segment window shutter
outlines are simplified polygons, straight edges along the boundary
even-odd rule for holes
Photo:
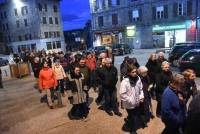
[[[152,19],[155,20],[156,20],[156,7],[152,7]]]
[[[132,10],[129,10],[128,12],[128,16],[129,22],[132,22]]]
[[[164,18],[168,18],[168,5],[165,5],[164,8]]]
[[[177,17],[178,13],[178,3],[174,3],[173,6],[173,17]]]
[[[120,0],[117,0],[117,5],[120,5]]]
[[[139,21],[142,21],[142,17],[143,17],[142,13],[142,9],[139,9]]]
[[[187,16],[191,16],[192,14],[192,1],[190,0],[188,1],[187,2]]]

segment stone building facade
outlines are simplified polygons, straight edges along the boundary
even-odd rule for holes
[[[60,13],[60,8],[59,4],[60,0],[6,0],[5,2],[0,4],[0,28],[3,33],[3,38],[9,49],[14,52],[29,51],[37,51],[43,49],[49,51],[58,51],[65,50],[65,46],[63,34],[61,18]]]
[[[94,38],[94,46],[100,45],[104,44],[109,45],[116,43],[125,43],[129,44],[133,48],[145,48],[166,47],[170,47],[176,43],[190,41],[200,41],[200,36],[199,32],[200,24],[199,18],[200,12],[200,2],[197,0],[90,0],[90,6],[92,18],[92,23]]]

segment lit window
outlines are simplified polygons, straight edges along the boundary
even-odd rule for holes
[[[162,6],[158,6],[160,7],[156,7],[156,18],[159,19],[164,18],[164,7]]]
[[[133,10],[132,13],[132,17],[133,21],[138,21],[139,19],[139,11],[137,10]]]

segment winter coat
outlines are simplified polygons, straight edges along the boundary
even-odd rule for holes
[[[39,85],[40,89],[50,89],[57,86],[57,81],[54,73],[52,69],[50,68],[44,68],[40,71],[39,76]]]
[[[90,85],[90,71],[88,67],[86,66],[80,66],[80,72],[83,74],[84,78],[84,83],[88,85]]]
[[[186,116],[186,104],[184,103],[180,103],[180,101],[176,92],[177,91],[175,91],[169,87],[167,87],[164,92],[162,98],[161,110],[162,120],[165,124],[165,125],[170,127],[176,129],[184,125],[185,124]]]
[[[69,74],[67,79],[66,82],[66,88],[69,92],[69,98],[71,99],[71,103],[74,104],[78,104],[85,103],[86,101],[86,94],[87,88],[85,83],[84,82],[84,75],[82,74],[78,77],[74,75],[73,74],[72,72],[71,74]]]
[[[52,68],[56,77],[56,80],[61,80],[67,77],[66,76],[66,75],[64,70],[62,66],[60,64],[57,68],[57,66],[53,66],[53,68]]]
[[[112,90],[116,89],[116,85],[118,80],[118,74],[117,76],[118,72],[117,74],[117,68],[113,66],[109,67],[111,68],[103,67],[102,66],[101,73],[99,73],[99,81],[101,85],[102,85],[104,89],[108,89]]]
[[[185,100],[189,100],[190,96],[193,96],[197,94],[197,87],[195,81],[190,81],[186,80],[184,86],[184,91],[183,89],[184,95],[184,97],[187,99]]]
[[[148,60],[147,64],[146,65],[147,69],[148,67],[148,76],[149,76],[152,83],[155,83],[156,77],[157,72],[159,72],[159,67],[157,61]]]
[[[170,71],[166,72],[162,71],[160,73],[156,75],[156,93],[158,94],[162,94],[164,90],[169,84],[170,81],[172,77],[172,72]]]
[[[39,73],[41,69],[41,67],[40,63],[34,63],[33,62],[32,67],[34,74],[35,79],[36,78],[39,78]]]
[[[96,66],[96,58],[94,57],[90,58],[92,59],[87,59],[86,62],[87,67],[91,70],[89,71],[91,71],[95,70]]]
[[[140,78],[138,76],[138,79],[134,86],[131,84],[129,78],[124,78],[121,83],[120,88],[119,94],[125,108],[128,109],[133,109],[138,106],[140,105],[140,99],[143,99],[144,98],[143,89],[142,91],[143,86]]]

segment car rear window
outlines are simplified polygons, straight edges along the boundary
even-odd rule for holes
[[[200,52],[189,52],[187,53],[183,56],[183,60],[191,60],[195,58],[193,57],[199,57],[200,56]]]

